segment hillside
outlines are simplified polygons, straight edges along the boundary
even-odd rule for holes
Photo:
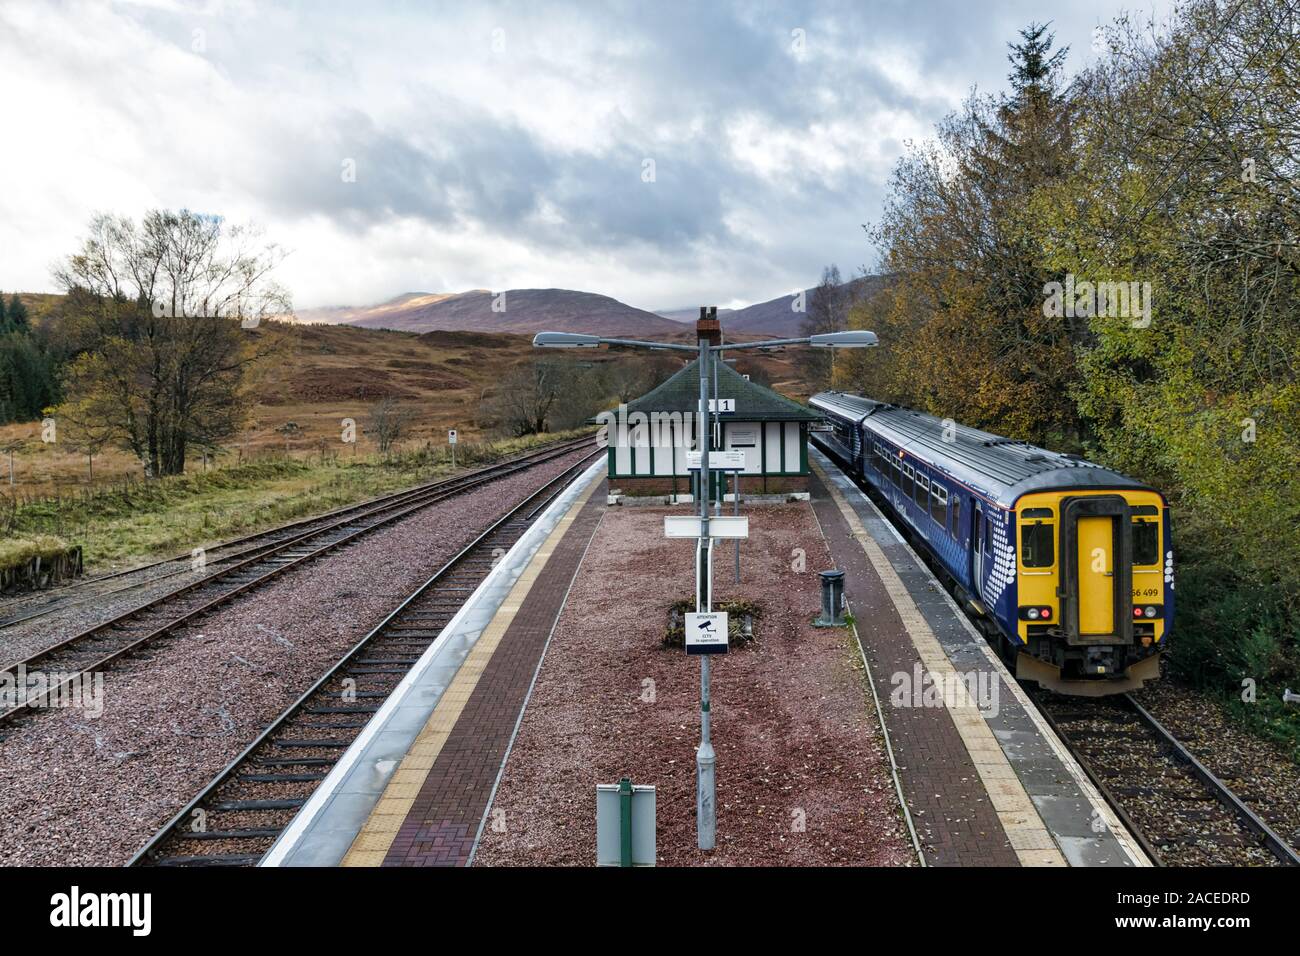
[[[755,335],[770,335],[780,337],[794,337],[802,334],[802,324],[807,314],[791,310],[794,297],[792,293],[735,311],[724,321],[724,329]],[[843,286],[854,299],[862,298],[874,292],[885,281],[883,276],[867,276],[852,280]],[[814,289],[807,289],[805,293],[805,305],[810,304]]]
[[[562,289],[516,289],[498,293],[480,289],[457,294],[409,293],[372,307],[351,307],[301,310],[298,319],[308,323],[343,323],[365,328],[421,332],[439,330],[532,334],[539,331],[583,331],[610,336],[670,336],[683,332],[681,324],[600,294]]]

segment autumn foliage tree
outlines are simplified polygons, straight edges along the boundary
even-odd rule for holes
[[[1151,482],[1173,500],[1182,571],[1176,665],[1183,674],[1206,680],[1300,679],[1300,534],[1300,380],[1300,124],[1300,61],[1294,46],[1300,23],[1296,6],[1261,0],[1187,0],[1162,24],[1120,18],[1105,31],[1092,66],[1066,81],[1047,28],[1031,24],[1012,47],[1010,89],[999,97],[973,98],[898,164],[882,218],[871,228],[891,281],[850,315],[851,325],[876,329],[884,348],[845,357],[837,381],[871,395],[1087,456]],[[1114,284],[1151,289],[1146,310],[1100,309],[1096,289]],[[1074,289],[1063,308],[1053,308],[1048,289]]]

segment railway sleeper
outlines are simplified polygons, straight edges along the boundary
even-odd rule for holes
[[[275,810],[295,810],[299,808],[306,802],[306,798],[281,798],[283,799],[245,800],[234,800],[224,801],[210,805],[209,809],[216,811],[229,812]]]
[[[254,865],[260,861],[263,854],[248,855],[244,854],[222,854],[224,855],[164,857],[155,861],[155,865],[164,866],[189,867],[217,867],[224,866],[241,867]]]
[[[262,829],[243,829],[200,831],[181,830],[175,834],[175,838],[182,840],[260,839],[275,838],[283,831],[278,828],[264,828]]]

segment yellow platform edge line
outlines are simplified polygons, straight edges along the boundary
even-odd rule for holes
[[[594,478],[549,534],[520,576],[446,689],[340,864],[345,867],[376,867],[381,866],[418,793],[419,785],[412,787],[411,781],[418,779],[421,785],[436,760],[487,665],[540,574],[558,545],[605,476],[601,474]]]

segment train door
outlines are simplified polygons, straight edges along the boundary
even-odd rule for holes
[[[983,557],[983,542],[984,530],[982,506],[977,499],[974,505],[972,543],[972,575],[974,591],[977,597],[982,597]]]
[[[1124,498],[1118,494],[1063,498],[1060,507],[1062,621],[1068,642],[1086,644],[1130,644],[1133,633],[1130,600],[1132,580],[1132,541],[1129,533],[1130,509]]]
[[[1079,517],[1077,525],[1077,563],[1079,579],[1078,616],[1080,636],[1109,635],[1114,631],[1115,617],[1113,580],[1115,569],[1115,556],[1113,552],[1114,517]]]

